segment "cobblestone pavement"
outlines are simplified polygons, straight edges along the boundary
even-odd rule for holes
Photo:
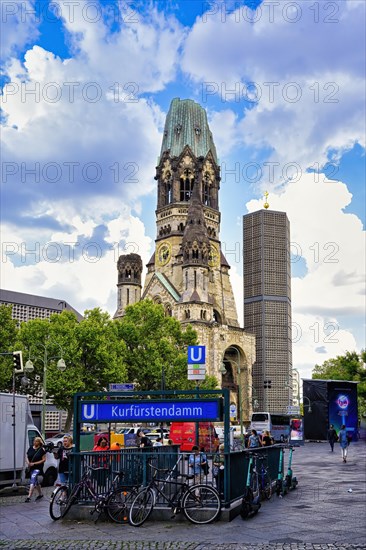
[[[142,549],[213,550],[291,550],[366,549],[366,528],[365,524],[366,510],[366,446],[364,440],[351,444],[347,464],[341,461],[339,447],[331,454],[328,443],[306,443],[304,447],[296,449],[293,462],[294,472],[299,480],[298,489],[281,498],[274,497],[263,505],[256,517],[243,521],[239,516],[230,522],[218,522],[209,525],[195,526],[185,520],[149,521],[138,529],[128,525],[118,525],[101,521],[96,524],[89,520],[66,520],[53,522],[48,515],[48,498],[38,502],[24,503],[24,496],[0,498],[0,549],[51,549],[55,550],[80,549],[124,549],[138,550]]]

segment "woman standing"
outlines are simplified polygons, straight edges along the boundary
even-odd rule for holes
[[[268,430],[266,430],[263,432],[262,439],[262,446],[271,446],[273,443],[273,439]]]
[[[194,484],[199,484],[201,481],[201,477],[204,472],[201,466],[207,467],[208,463],[207,462],[207,458],[205,454],[200,452],[199,447],[195,444],[192,448],[192,453],[189,457],[189,467],[191,471],[194,476]]]
[[[69,475],[69,456],[72,451],[73,445],[73,440],[71,435],[65,435],[63,438],[63,444],[57,451],[56,458],[60,459],[59,460],[59,479],[60,483],[64,485],[68,483]]]
[[[256,430],[252,428],[251,433],[251,434],[248,441],[248,446],[249,448],[253,448],[262,446],[262,444]]]
[[[24,502],[30,502],[35,487],[37,489],[38,495],[35,500],[38,501],[43,498],[43,496],[40,484],[38,480],[38,475],[43,474],[43,465],[46,459],[46,452],[42,446],[43,443],[41,437],[35,437],[32,446],[28,449],[27,454],[27,463],[30,470],[30,486],[29,493]]]

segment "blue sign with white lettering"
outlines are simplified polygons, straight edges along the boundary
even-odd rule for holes
[[[133,391],[135,386],[135,384],[133,383],[112,383],[110,384],[109,385],[109,391]]]
[[[195,400],[173,400],[157,401],[149,400],[143,401],[99,402],[84,402],[80,403],[79,414],[79,422],[124,422],[128,421],[135,422],[185,421],[213,421],[220,420],[221,407],[219,399],[209,399],[205,400],[193,399]]]
[[[205,364],[206,348],[205,346],[188,346],[188,364]]]

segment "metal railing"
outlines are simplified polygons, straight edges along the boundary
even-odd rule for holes
[[[181,481],[181,474],[190,475],[189,460],[190,453],[181,453],[177,445],[143,449],[125,448],[118,451],[96,452],[80,452],[71,454],[71,487],[79,481],[85,467],[89,466],[102,468],[92,473],[92,479],[93,487],[99,495],[109,491],[116,472],[124,471],[124,475],[120,483],[120,487],[131,488],[139,488],[147,485],[151,479],[152,471],[149,465],[149,459],[153,458],[153,465],[159,469],[172,470],[168,478],[170,482],[175,480]],[[225,507],[243,496],[247,474],[250,453],[254,451],[258,454],[266,454],[269,473],[272,480],[277,480],[280,448],[284,445],[274,445],[269,447],[224,453],[224,473],[222,501]],[[213,458],[216,453],[205,453],[211,468],[207,477],[202,470],[199,476],[199,482],[210,485],[216,488],[216,481],[213,475]],[[167,483],[164,487],[164,492],[171,497],[179,487],[173,483]],[[164,504],[157,499],[157,505]],[[82,502],[87,502],[84,498]]]

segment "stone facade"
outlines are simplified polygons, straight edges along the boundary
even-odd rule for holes
[[[231,403],[239,407],[239,393],[241,397],[242,418],[248,422],[251,409],[251,372],[255,357],[255,337],[240,328],[229,273],[230,267],[222,252],[219,238],[221,217],[219,207],[220,171],[212,136],[208,125],[206,113],[202,107],[191,100],[174,99],[167,116],[160,158],[156,169],[157,191],[157,204],[156,217],[157,229],[155,251],[147,265],[147,273],[141,299],[148,298],[163,304],[167,314],[176,317],[183,325],[190,323],[197,332],[200,344],[206,346],[206,364],[207,374],[216,376],[220,386],[230,388]],[[118,279],[118,308],[115,317],[123,315],[127,297],[136,296],[135,302],[141,298],[136,289],[141,288],[140,271],[134,258],[136,276],[134,281],[124,276]],[[118,270],[125,274],[127,263],[132,261],[127,256],[120,256]],[[221,373],[223,362],[226,373]]]

